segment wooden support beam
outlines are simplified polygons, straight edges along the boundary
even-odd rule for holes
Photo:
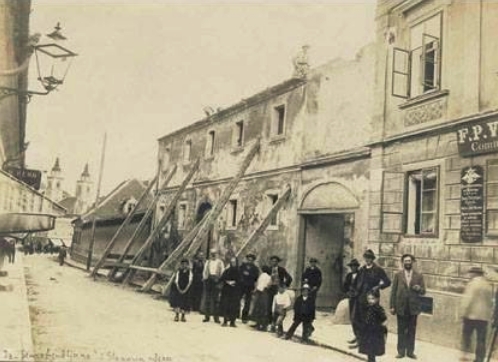
[[[138,236],[145,226],[147,221],[152,214],[157,203],[160,197],[160,192],[157,192],[153,199],[154,200],[150,203],[146,212],[139,224],[127,242],[122,253],[118,259],[118,263],[122,263],[129,252],[133,244],[136,240],[137,235]],[[176,172],[177,168],[176,163],[171,169],[165,179],[160,186],[159,190],[160,190],[167,186],[173,177]],[[119,269],[116,265],[108,274],[108,279],[112,280]]]
[[[118,237],[124,228],[129,224],[141,205],[145,199],[146,199],[152,188],[158,180],[157,174],[149,184],[146,189],[142,194],[136,204],[115,233],[107,245],[101,257],[94,267],[90,275],[92,277],[96,275],[98,271],[102,266],[107,257],[111,252],[113,247],[116,242]]]
[[[260,149],[260,139],[257,139],[243,160],[236,175],[232,178],[224,190],[214,207],[209,213],[205,222],[200,228],[200,229],[190,245],[187,252],[183,256],[188,258],[192,257],[196,250],[199,248],[213,224],[223,210],[231,195],[245,173],[251,162]],[[156,278],[153,274],[148,282],[141,288],[145,291],[149,290],[153,285]],[[172,259],[161,269],[163,270],[167,267],[172,267],[173,269],[177,267],[179,261],[177,257],[176,259]],[[166,287],[162,292],[166,294]]]
[[[175,208],[178,201],[198,169],[200,164],[200,159],[197,159],[191,168],[188,174],[183,181],[180,187],[175,194],[173,198],[169,204],[160,220],[154,229],[139,250],[133,259],[130,265],[139,265],[142,260],[144,252],[149,248],[152,243],[157,237],[166,223],[169,219]],[[129,271],[124,280],[123,283],[127,284],[131,281],[135,274],[135,270],[129,270]]]
[[[159,267],[158,270],[165,270],[172,264],[181,257],[182,257],[185,251],[190,245],[202,226],[206,221],[208,217],[209,212],[204,215],[202,220],[187,234],[179,245],[175,249],[168,258],[167,257]],[[142,287],[142,291],[146,291],[150,290],[155,283],[157,275],[153,274]]]

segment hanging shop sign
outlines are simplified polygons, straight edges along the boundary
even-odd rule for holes
[[[17,179],[21,181],[30,186],[36,190],[40,190],[41,179],[42,175],[41,171],[29,169],[9,167],[5,169],[5,170]]]
[[[461,227],[460,234],[463,242],[472,243],[482,242],[483,233],[483,207],[484,203],[483,196],[483,168],[479,166],[470,166],[462,169],[461,174]]]
[[[470,156],[494,152],[498,152],[498,120],[492,121],[485,121],[475,124],[467,126],[463,126],[457,130],[457,143],[460,156]]]

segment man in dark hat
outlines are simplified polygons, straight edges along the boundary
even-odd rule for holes
[[[396,358],[402,358],[406,355],[410,358],[417,358],[414,353],[417,317],[421,312],[421,303],[420,296],[425,294],[425,286],[423,276],[412,268],[416,258],[410,254],[404,254],[401,258],[403,269],[395,274],[391,290],[390,305],[391,314],[396,315],[397,319],[398,340],[397,347],[398,353]]]
[[[311,298],[309,294],[310,290],[310,286],[308,284],[304,284],[302,288],[302,294],[296,298],[294,305],[294,315],[293,322],[291,326],[285,335],[284,339],[290,339],[294,334],[298,326],[303,322],[302,337],[302,341],[307,342],[313,330],[312,323],[315,318],[315,301]]]
[[[366,313],[368,308],[367,297],[368,292],[379,291],[390,286],[391,282],[383,268],[373,262],[376,258],[374,253],[371,249],[367,249],[363,255],[365,264],[359,269],[357,278],[356,291],[357,298],[354,302],[354,323],[356,323],[358,330],[357,341],[361,340],[362,336],[362,332],[364,329]],[[357,348],[359,343],[350,346],[350,348]]]
[[[291,284],[293,279],[292,278],[285,268],[280,266],[281,258],[275,255],[270,257],[271,283],[267,293],[269,294],[267,310],[269,323],[272,321],[272,305],[274,297],[277,294],[279,285],[284,283],[288,288]]]
[[[247,324],[249,311],[251,303],[252,294],[255,288],[255,285],[260,273],[258,267],[254,263],[256,259],[255,255],[250,253],[246,255],[246,262],[242,263],[240,267],[240,283],[242,296],[241,296],[244,302],[244,306],[242,312],[242,322]]]
[[[308,284],[310,288],[310,297],[315,300],[319,289],[322,283],[322,275],[321,271],[317,266],[318,260],[315,258],[309,258],[309,265],[303,273],[302,278],[302,284]]]
[[[461,315],[463,319],[462,338],[462,351],[470,358],[470,351],[472,335],[475,329],[476,333],[476,341],[475,362],[484,362],[486,347],[486,338],[488,322],[491,318],[493,310],[493,295],[491,286],[484,276],[484,271],[478,267],[471,267],[468,272],[470,279],[466,287],[461,300]],[[469,361],[472,359],[464,359]]]
[[[357,342],[358,326],[355,322],[354,313],[355,312],[354,307],[357,296],[356,293],[356,287],[358,274],[358,270],[360,266],[360,264],[357,259],[353,258],[347,265],[352,270],[346,275],[345,280],[343,287],[343,291],[347,296],[349,300],[349,313],[353,331],[354,335],[354,338],[348,342],[351,344],[356,344]]]

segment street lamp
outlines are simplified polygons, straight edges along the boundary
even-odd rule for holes
[[[4,97],[12,95],[23,95],[29,98],[33,95],[46,95],[55,90],[63,83],[71,65],[72,61],[77,54],[66,48],[54,42],[45,44],[37,44],[40,36],[39,35],[32,37],[32,43],[30,46],[30,54],[27,60],[29,62],[29,57],[34,53],[36,61],[37,75],[37,81],[42,85],[42,90],[25,90],[16,88],[0,87],[0,92]],[[46,36],[56,42],[66,40],[66,37],[61,34],[61,28],[59,22],[55,27],[54,31]],[[13,71],[11,75],[16,75],[25,69],[21,66],[19,71]]]

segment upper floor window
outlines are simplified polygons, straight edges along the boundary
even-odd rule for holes
[[[272,125],[271,130],[273,136],[276,136],[283,135],[285,131],[285,119],[286,113],[285,106],[283,105],[279,105],[281,106],[274,107],[274,112]]]
[[[185,203],[181,203],[179,204],[178,213],[178,229],[184,230],[182,229],[184,229],[186,225],[187,209],[187,204]]]
[[[439,90],[441,86],[441,43],[442,15],[439,13],[415,25],[410,28],[410,45],[409,49],[394,48],[393,58],[392,79],[392,95],[397,97],[406,98],[413,98],[431,91]]]
[[[237,148],[243,146],[244,140],[244,121],[240,121],[235,123],[235,127],[233,131],[233,146]]]
[[[171,152],[169,147],[165,148],[164,149],[161,158],[161,165],[162,171],[166,171],[168,169],[170,161],[170,156]]]
[[[190,162],[191,158],[191,154],[192,142],[190,139],[186,141],[184,145],[183,156],[183,162],[186,163]]]
[[[214,130],[210,130],[208,133],[207,137],[206,152],[206,157],[209,157],[214,155],[215,136],[215,132]]]
[[[238,200],[236,199],[230,199],[227,205],[227,227],[230,228],[236,228],[237,224],[238,212]]]

